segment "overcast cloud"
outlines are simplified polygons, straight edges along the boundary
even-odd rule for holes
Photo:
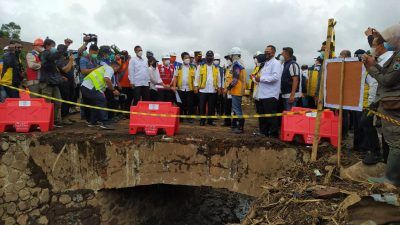
[[[363,34],[364,30],[369,26],[382,30],[386,27],[400,21],[398,14],[400,10],[400,2],[396,0],[285,0],[131,0],[45,0],[41,1],[21,0],[1,0],[0,15],[0,23],[7,23],[13,21],[22,26],[21,40],[32,41],[38,37],[44,38],[48,36],[60,44],[67,37],[74,40],[73,48],[78,48],[81,43],[82,33],[96,33],[99,37],[99,45],[105,44],[109,45],[114,44],[132,53],[134,45],[140,45],[146,50],[152,50],[159,57],[161,53],[173,51],[178,52],[200,50],[204,52],[210,49],[222,55],[226,54],[231,47],[238,46],[243,50],[243,57],[248,65],[252,66],[252,55],[258,50],[263,51],[267,44],[274,44],[280,53],[282,47],[292,46],[300,63],[312,63],[322,41],[326,38],[327,22],[329,18],[335,18],[337,22],[336,31],[337,51],[345,49],[355,50],[361,48],[365,49],[369,47]]]

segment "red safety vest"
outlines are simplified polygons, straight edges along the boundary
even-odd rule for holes
[[[173,65],[167,66],[169,67],[162,65],[158,65],[158,69],[160,74],[160,78],[162,79],[163,83],[167,85],[171,85],[173,79],[174,73],[174,67]]]
[[[34,70],[30,68],[29,67],[28,65],[26,69],[27,78],[28,82],[30,80],[38,80],[39,78],[38,76],[39,70]],[[36,62],[40,62],[40,59],[38,53],[35,51],[30,52],[34,55],[35,59]]]

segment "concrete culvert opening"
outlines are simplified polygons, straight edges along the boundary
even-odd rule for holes
[[[164,225],[162,224],[177,225],[190,224],[194,225],[198,224],[207,225],[240,223],[244,218],[248,212],[251,204],[255,198],[223,189],[216,189],[209,187],[181,186],[168,185],[150,185],[130,188],[106,190],[99,191],[96,196],[97,199],[100,204],[100,212],[101,224],[146,225]]]

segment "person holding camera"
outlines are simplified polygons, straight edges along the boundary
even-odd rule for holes
[[[64,79],[62,83],[61,83],[59,87],[61,96],[63,100],[68,101],[72,101],[74,92],[74,56],[67,51],[68,46],[64,45],[65,44],[61,44],[57,46],[57,50],[62,54],[59,60],[57,60],[57,67]],[[71,105],[66,103],[62,103],[61,108],[61,113],[62,123],[65,125],[71,125],[72,121],[66,118],[69,114],[70,109]]]
[[[64,77],[58,72],[56,61],[60,59],[63,53],[59,51],[55,48],[56,43],[52,39],[47,38],[44,42],[44,50],[41,55],[41,59],[42,65],[40,73],[40,89],[42,94],[51,97],[58,99],[61,99],[61,94],[59,88],[62,82],[68,79]],[[54,122],[55,127],[63,127],[61,116],[61,103],[58,101],[52,101],[46,99],[46,101],[54,103],[54,116],[55,124]]]

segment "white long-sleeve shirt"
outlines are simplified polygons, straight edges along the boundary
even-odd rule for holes
[[[162,84],[163,82],[160,76],[160,74],[157,68],[149,67],[150,83],[150,89],[158,91],[157,90],[156,85],[158,84]]]
[[[368,94],[368,105],[370,105],[374,102],[375,102],[376,95],[378,86],[378,84],[377,80],[368,74],[365,80],[369,87]]]
[[[131,83],[132,84],[136,87],[141,86],[149,86],[150,80],[150,76],[149,72],[147,59],[141,58],[143,59],[141,59],[136,56],[135,56],[133,57],[132,57],[129,63],[128,72],[129,70],[129,79]]]
[[[214,86],[213,71],[213,66],[211,65],[206,65],[207,67],[207,77],[206,84],[205,88],[201,89],[199,89],[199,92],[204,93],[216,93],[217,91]],[[200,70],[201,66],[198,66],[195,77],[194,85],[195,87],[199,87],[200,85]],[[219,70],[218,68],[217,81],[218,87],[221,88],[221,79]]]
[[[180,89],[182,91],[189,91],[189,79],[190,65],[187,65],[183,64],[182,67],[182,85]],[[176,80],[178,75],[179,70],[179,67],[175,69],[174,76]]]
[[[274,58],[273,58],[268,61],[265,64],[261,71],[260,82],[259,81],[258,92],[258,98],[261,99],[274,98],[278,100],[280,92],[281,86],[282,66],[280,62]]]

